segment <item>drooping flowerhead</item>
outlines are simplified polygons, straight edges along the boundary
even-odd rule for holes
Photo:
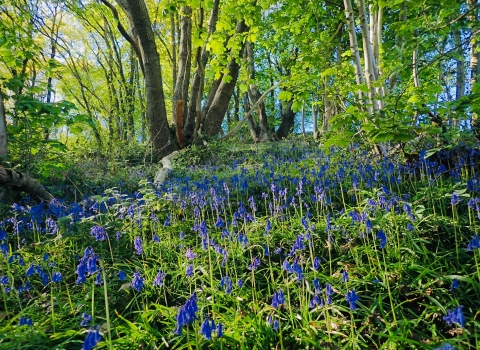
[[[455,205],[461,202],[461,197],[455,192],[452,193],[451,201],[451,205]]]
[[[386,234],[382,231],[384,230],[379,230],[378,234],[377,235],[377,240],[378,238],[380,242],[380,248],[383,249],[386,247],[387,243],[387,239]]]
[[[213,320],[210,321],[208,317],[207,316],[201,326],[200,333],[201,334],[207,339],[210,340],[212,340],[212,332],[215,328],[215,324]]]
[[[84,350],[91,350],[95,348],[98,343],[102,338],[99,333],[99,329],[97,327],[93,327],[89,329],[89,330],[81,349]]]
[[[186,267],[186,275],[189,277],[193,277],[194,273],[194,266],[191,264]]]
[[[350,307],[351,310],[355,310],[357,308],[356,303],[359,299],[358,295],[356,294],[355,290],[353,290],[347,292],[345,298],[348,303],[349,303]]]
[[[189,324],[193,323],[194,320],[197,319],[196,313],[198,310],[196,293],[193,293],[191,297],[186,301],[185,305],[183,305],[179,308],[177,316],[176,315],[177,326],[174,332],[177,336],[182,334],[182,327]]]
[[[158,287],[160,287],[164,285],[164,278],[166,275],[166,273],[164,273],[161,271],[159,271],[155,278],[153,282],[153,286]]]
[[[126,279],[126,275],[124,271],[120,270],[117,274],[118,277],[120,281],[122,281]]]
[[[342,275],[342,282],[346,283],[347,282],[349,281],[349,276],[347,271],[345,269]]]
[[[271,306],[277,309],[282,305],[285,303],[284,294],[283,296],[283,291],[280,289],[279,291],[274,293]]]
[[[19,320],[19,326],[23,326],[24,325],[29,326],[33,326],[33,322],[32,318],[29,318],[25,316],[21,316]]]
[[[136,251],[136,254],[140,255],[143,254],[143,247],[142,240],[140,236],[137,236],[134,241],[134,247]]]
[[[260,266],[261,262],[260,258],[259,257],[255,257],[253,261],[249,266],[248,268],[251,272],[252,271],[256,269]]]
[[[460,288],[460,285],[457,279],[455,278],[454,278],[451,285],[450,290],[450,291],[454,291],[456,289]]]
[[[456,323],[460,325],[463,329],[465,326],[465,318],[462,310],[463,306],[459,305],[457,308],[451,311],[447,309],[447,315],[442,317],[450,326]]]
[[[91,227],[91,236],[95,238],[96,241],[102,241],[106,240],[106,232],[104,227],[98,225]]]
[[[321,262],[321,259],[319,257],[315,257],[313,263],[313,267],[315,270],[319,270]]]
[[[52,276],[52,281],[56,283],[63,281],[62,280],[62,273],[60,272],[54,272]]]
[[[133,289],[135,289],[138,293],[143,287],[144,283],[143,278],[140,273],[141,272],[136,271],[134,274],[131,285]]]
[[[222,278],[220,282],[221,288],[224,289],[226,294],[230,294],[233,288],[233,286],[231,278],[227,275],[223,277]]]
[[[82,320],[80,324],[81,327],[85,327],[89,325],[89,324],[92,320],[92,316],[84,312],[82,315],[81,314]]]

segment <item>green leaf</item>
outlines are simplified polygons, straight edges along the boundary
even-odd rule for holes
[[[278,99],[282,101],[290,101],[292,97],[292,92],[283,90],[283,91],[280,92],[278,96]]]

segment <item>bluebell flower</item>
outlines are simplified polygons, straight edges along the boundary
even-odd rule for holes
[[[470,242],[468,244],[466,250],[468,251],[472,251],[474,249],[479,249],[480,247],[480,242],[479,238],[477,234],[474,234],[474,236]]]
[[[33,326],[33,322],[32,318],[27,318],[26,316],[22,316],[21,318],[20,316],[19,322],[19,326],[23,326],[24,325],[29,326]]]
[[[26,280],[25,285],[22,285],[18,287],[18,293],[21,293],[25,291],[29,291],[31,288],[31,284],[28,280],[27,282]]]
[[[104,227],[97,225],[91,228],[91,236],[95,238],[96,241],[102,241],[106,240],[106,232]]]
[[[315,270],[319,270],[321,262],[321,259],[319,257],[315,257],[313,261],[313,267]]]
[[[322,298],[317,294],[315,294],[312,298],[309,303],[309,308],[313,309],[314,308],[318,305],[318,306],[323,307],[324,305],[323,298]]]
[[[380,248],[383,249],[386,247],[387,243],[387,239],[386,234],[382,231],[384,230],[379,230],[378,234],[377,235],[378,240],[379,238],[380,244]]]
[[[325,289],[325,294],[326,292],[327,300],[326,302],[329,306],[332,302],[333,290],[331,284],[326,284]]]
[[[237,284],[238,287],[241,288],[243,287],[244,283],[245,282],[241,279],[238,279]]]
[[[218,323],[216,331],[217,332],[217,336],[218,338],[223,337],[223,327],[222,323]]]
[[[279,328],[279,320],[277,319],[276,318],[273,322],[273,328],[276,332]]]
[[[99,329],[97,327],[93,328],[93,327],[88,330],[88,331],[87,335],[83,344],[81,350],[93,350],[102,338],[99,333]]]
[[[141,272],[136,271],[134,274],[131,285],[132,285],[132,288],[136,290],[138,293],[143,287],[144,283],[143,278],[140,273]]]
[[[461,203],[461,197],[454,191],[452,194],[451,200],[450,204],[453,205],[455,205],[459,203],[460,201]]]
[[[465,326],[465,319],[464,315],[462,311],[463,306],[459,305],[457,308],[451,311],[447,310],[447,315],[442,317],[450,326],[454,323],[455,323],[459,324],[463,329]]]
[[[84,312],[83,311],[82,316],[81,314],[82,320],[80,324],[81,327],[87,327],[90,323],[92,320],[92,316]]]
[[[356,294],[355,290],[353,290],[347,292],[345,298],[348,303],[349,303],[350,307],[351,310],[355,310],[357,308],[356,303],[359,299],[358,295]]]
[[[410,223],[408,223],[406,227],[406,229],[413,232],[414,230],[414,226]]]
[[[157,243],[160,243],[161,241],[160,237],[156,234],[154,236],[153,234],[152,240]]]
[[[117,274],[118,277],[120,281],[122,281],[126,279],[126,275],[124,271],[120,270]]]
[[[34,264],[30,264],[26,271],[26,277],[32,276],[35,272],[35,266]]]
[[[121,236],[121,232],[119,231],[117,231],[115,237],[118,242]]]
[[[185,255],[188,260],[192,260],[196,258],[197,254],[196,254],[189,248],[188,248],[185,254]]]
[[[188,277],[192,277],[194,273],[194,266],[191,264],[186,267],[186,274]]]
[[[297,260],[295,260],[294,263],[291,268],[291,272],[295,273],[297,277],[298,282],[302,281],[304,277],[303,269],[302,268],[300,264],[299,265]]]
[[[264,256],[270,256],[270,251],[268,246],[267,244],[264,248]]]
[[[460,285],[457,279],[455,278],[454,278],[451,285],[450,290],[451,291],[455,290],[456,289],[460,288]]]
[[[196,313],[198,310],[196,293],[193,293],[191,297],[186,301],[185,305],[183,305],[179,308],[177,316],[176,315],[177,326],[174,332],[177,336],[182,334],[182,327],[189,324],[193,323],[194,320],[197,319]]]
[[[63,281],[62,280],[62,273],[60,272],[54,272],[52,276],[52,281],[56,283]]]
[[[45,253],[43,257],[43,261],[46,262],[49,258],[50,255],[47,253]]]
[[[134,247],[136,251],[136,254],[140,255],[143,254],[143,247],[142,240],[140,236],[137,236],[134,241]]]
[[[95,278],[95,285],[101,285],[103,283],[101,278],[102,276],[99,270],[99,274],[98,272]]]
[[[9,253],[9,248],[7,244],[6,243],[2,243],[0,246],[0,252],[5,256],[3,257],[7,258]]]
[[[200,334],[202,334],[206,339],[211,340],[212,340],[212,330],[215,329],[215,325],[213,320],[210,322],[208,317],[207,316],[201,326],[200,330]]]
[[[159,271],[155,278],[153,282],[153,286],[158,287],[160,287],[164,285],[164,279],[166,275],[166,273],[163,273],[160,269]]]
[[[321,293],[321,289],[322,291],[321,285],[318,278],[316,278],[313,280],[314,290],[315,288],[315,293],[317,294]]]
[[[253,261],[249,266],[248,268],[251,272],[252,271],[256,269],[260,266],[261,262],[260,258],[259,257],[255,257]]]
[[[345,269],[342,275],[342,282],[346,283],[347,282],[349,281],[349,276],[347,271]]]
[[[271,306],[277,309],[282,305],[286,302],[285,301],[283,293],[281,289],[279,291],[274,293]]]
[[[221,288],[224,289],[226,294],[230,294],[233,288],[232,282],[231,278],[227,275],[223,277],[222,278],[220,282]]]

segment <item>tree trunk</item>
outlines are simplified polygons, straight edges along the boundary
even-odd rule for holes
[[[178,101],[182,100],[185,107],[187,105],[188,97],[188,87],[190,79],[191,56],[192,22],[191,18],[192,10],[190,6],[184,6],[182,10],[180,29],[180,34],[179,57],[177,76],[173,96],[174,106],[177,106]],[[178,108],[174,108],[172,112],[173,117],[172,120],[175,126],[179,126],[183,128],[183,125],[186,119],[187,108],[183,108],[181,111],[183,112],[181,116],[176,115]]]
[[[187,144],[191,144],[196,137],[196,132],[200,126],[201,110],[201,101],[203,97],[203,91],[205,71],[205,67],[210,56],[210,55],[206,47],[207,40],[202,48],[200,55],[197,55],[197,67],[192,82],[190,98],[188,105],[184,128],[185,140]],[[211,12],[208,25],[208,38],[213,34],[218,18],[219,0],[215,0]],[[215,91],[213,86],[211,92]],[[214,95],[210,96],[213,100]]]
[[[270,129],[266,112],[265,105],[263,101],[261,101],[257,109],[257,113],[259,120],[258,126],[260,133],[259,137],[260,141],[273,141],[274,136]],[[246,46],[246,55],[248,59],[248,68],[250,77],[250,81],[255,82],[255,69],[254,52],[254,48],[253,43],[247,41]],[[250,95],[253,105],[257,102],[261,95],[261,94],[257,87],[254,83],[250,83],[249,88]]]
[[[3,100],[3,94],[0,88],[0,157],[7,157],[8,153],[7,131],[6,122],[6,117],[4,105]]]
[[[146,110],[146,116],[151,142],[155,151],[162,157],[170,153],[177,148],[169,130],[166,112],[163,86],[160,63],[160,58],[156,46],[154,35],[146,6],[144,0],[118,0],[117,2],[121,5],[129,21],[134,38],[139,45],[141,50],[141,57],[139,57],[145,68]]]
[[[295,115],[296,113],[292,110],[293,100],[293,99],[288,102],[286,107],[281,113],[281,123],[279,127],[276,132],[276,135],[277,139],[281,139],[285,138],[292,132],[294,125]]]
[[[220,131],[222,122],[224,118],[227,108],[235,87],[239,72],[240,66],[235,56],[239,57],[243,49],[243,44],[238,55],[233,54],[227,68],[229,72],[230,79],[227,81],[223,78],[216,90],[213,98],[211,104],[207,107],[204,119],[204,123],[202,127],[203,131],[206,135],[213,136],[217,135]],[[236,33],[239,34],[246,32],[248,28],[243,20],[238,22],[236,28]]]

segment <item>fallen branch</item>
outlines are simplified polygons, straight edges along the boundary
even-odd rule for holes
[[[165,182],[167,178],[169,173],[173,170],[172,167],[172,163],[171,161],[177,157],[180,153],[179,151],[175,151],[170,154],[166,156],[161,159],[162,167],[156,174],[154,181],[154,184],[161,184]]]
[[[25,192],[34,197],[49,204],[54,199],[53,195],[46,191],[44,187],[36,180],[20,172],[10,169],[0,167],[0,187],[15,191],[21,191]]]
[[[244,117],[230,132],[223,136],[220,140],[222,141],[227,140],[240,130],[243,125],[254,111],[255,110],[257,109],[259,105],[268,94],[269,93],[283,82],[284,81],[279,81],[274,85],[264,92],[256,102],[251,108],[249,111]]]

